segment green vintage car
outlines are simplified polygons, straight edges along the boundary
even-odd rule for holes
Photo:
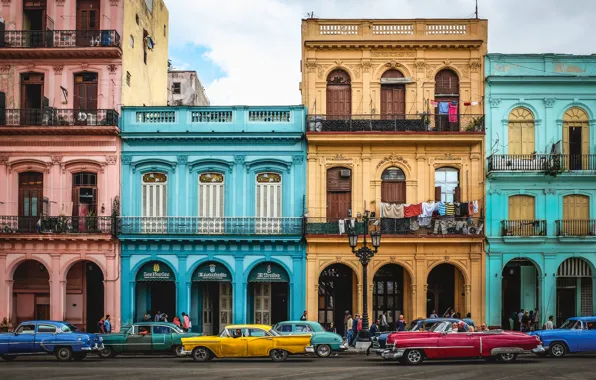
[[[120,354],[166,354],[171,353],[181,357],[185,355],[184,349],[181,342],[181,338],[199,336],[202,334],[190,333],[185,333],[182,329],[171,323],[163,322],[140,322],[132,325],[118,333],[106,334],[101,334],[104,344],[104,349],[99,352],[99,356],[103,358],[113,357]]]
[[[275,324],[274,329],[282,335],[289,335],[308,334],[312,335],[311,340],[311,346],[313,346],[318,357],[328,357],[339,352],[347,350],[347,345],[343,340],[341,336],[335,333],[326,331],[319,323],[311,321],[285,321]]]

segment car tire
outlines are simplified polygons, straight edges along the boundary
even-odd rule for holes
[[[424,360],[424,352],[421,350],[416,349],[412,350],[407,350],[404,354],[403,359],[404,363],[408,364],[409,365],[417,365],[421,364]]]
[[[510,363],[515,362],[517,358],[517,354],[511,353],[503,353],[497,355],[498,361],[504,363]]]
[[[194,361],[201,362],[205,362],[211,360],[212,356],[211,351],[208,349],[204,347],[195,347],[192,352],[192,357]]]
[[[275,362],[282,362],[286,360],[288,356],[288,352],[284,350],[280,349],[274,349],[270,351],[270,358]]]
[[[173,351],[176,356],[179,357],[183,357],[187,356],[184,353],[184,347],[181,345],[177,345],[179,346],[174,347]]]
[[[561,342],[555,342],[550,345],[549,349],[549,353],[551,357],[556,358],[560,358],[564,357],[567,353],[567,348],[565,344]]]
[[[81,353],[73,353],[73,360],[76,361],[80,361],[84,360],[87,356],[87,353],[83,352]]]
[[[331,347],[328,345],[324,344],[322,345],[318,345],[315,350],[317,356],[321,358],[326,358],[330,356],[332,352]]]
[[[55,355],[58,361],[65,362],[70,361],[73,357],[72,347],[60,347],[55,350]]]
[[[98,352],[98,356],[101,358],[107,359],[108,358],[112,358],[116,355],[115,354],[111,348],[107,347],[105,347],[105,348],[99,351]]]
[[[15,356],[5,355],[1,355],[0,357],[5,361],[14,361],[17,357]]]

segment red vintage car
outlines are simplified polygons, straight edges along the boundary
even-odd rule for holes
[[[381,355],[384,359],[398,360],[403,363],[414,365],[420,364],[426,359],[459,359],[482,358],[489,360],[498,360],[502,362],[512,362],[516,360],[518,353],[534,353],[545,352],[539,338],[518,332],[508,332],[497,330],[482,332],[458,332],[452,330],[452,324],[448,322],[438,322],[429,331],[411,332],[399,332],[390,334],[387,340],[386,349]]]

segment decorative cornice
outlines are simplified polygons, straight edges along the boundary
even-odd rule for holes
[[[387,51],[381,50],[374,50],[370,53],[372,57],[385,58],[396,58],[415,57],[416,55],[416,51],[401,51],[391,50]]]
[[[436,160],[463,160],[461,159],[463,158],[454,156],[450,153],[445,153],[444,155],[433,158]]]
[[[346,157],[341,153],[337,153],[335,156],[326,158],[326,161],[352,161],[352,158]]]
[[[117,72],[118,66],[119,65],[113,64],[109,64],[108,63],[107,68],[110,74],[115,74]]]
[[[63,158],[63,156],[51,156],[51,160],[54,165],[60,164]]]
[[[556,190],[553,188],[546,188],[543,190],[545,195],[554,195],[556,194]]]
[[[105,158],[108,165],[115,165],[117,162],[117,156],[115,155],[106,155]]]
[[[292,157],[292,161],[294,165],[298,165],[302,163],[304,160],[304,158],[305,157],[296,155]]]
[[[6,74],[10,72],[11,67],[12,66],[7,64],[5,65],[1,65],[0,68],[0,74]]]
[[[244,165],[246,157],[245,155],[235,155],[234,158],[234,162],[239,165]]]
[[[407,160],[405,159],[401,156],[399,156],[394,153],[390,154],[392,155],[387,156],[380,161],[377,165],[377,169],[378,169],[383,165],[388,162],[392,164],[396,164],[401,163],[405,165],[411,171],[411,167]]]

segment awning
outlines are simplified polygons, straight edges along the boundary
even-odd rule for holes
[[[153,282],[160,281],[175,281],[175,275],[172,270],[167,264],[160,262],[156,261],[152,261],[144,265],[137,273],[136,277],[136,281],[149,281]]]
[[[248,277],[248,282],[289,282],[289,277],[287,273],[284,268],[279,265],[274,263],[270,263],[266,262],[258,265],[252,270]]]
[[[219,281],[232,282],[232,276],[228,269],[222,264],[217,262],[208,262],[199,266],[194,272],[190,280],[194,282],[199,281]]]

